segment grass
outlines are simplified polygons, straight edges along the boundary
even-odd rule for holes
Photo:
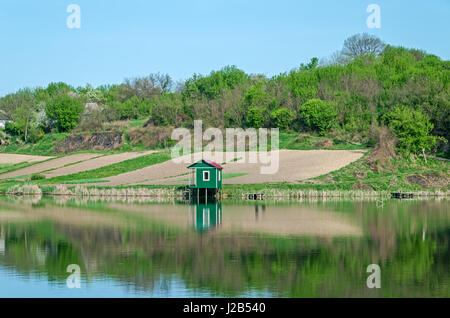
[[[80,184],[97,183],[107,182],[110,180],[104,179],[96,179],[92,178],[90,179],[83,179],[70,181],[62,182],[64,184]]]
[[[12,153],[34,155],[55,156],[55,146],[71,134],[68,133],[54,133],[44,135],[44,137],[37,142],[32,144],[14,141],[9,145],[4,146],[0,146],[0,152],[5,153]],[[331,138],[295,133],[280,132],[279,137],[279,149],[305,150],[320,149],[322,148],[316,145],[318,142],[326,140]],[[73,153],[96,152],[104,154],[118,153],[120,152],[148,150],[148,147],[144,147],[141,145],[130,145],[128,141],[124,140],[122,147],[114,151],[100,150],[80,150]],[[347,143],[334,139],[333,140],[334,145],[326,149],[337,150],[367,149],[367,147],[363,145],[356,145]],[[137,119],[129,122],[129,127],[142,127],[148,119]],[[269,139],[268,148],[270,151],[270,141]]]
[[[143,127],[143,126],[148,120],[148,118],[141,118],[143,119],[131,120],[129,125],[131,128],[134,127]]]
[[[46,160],[33,162],[24,162],[12,164],[0,164],[0,174],[4,174],[10,172],[20,169],[25,168],[32,165],[44,162],[50,160],[54,159],[52,158]]]
[[[7,153],[25,154],[32,155],[53,156],[56,144],[61,141],[69,135],[68,133],[56,133],[52,134],[45,134],[38,142],[31,144],[20,143],[14,142],[9,145],[3,146],[0,147],[0,152]]]
[[[333,138],[324,137],[304,134],[280,132],[279,137],[279,149],[302,150],[306,150],[323,149],[315,144],[331,139],[333,142],[333,146],[325,148],[331,150],[349,150],[368,149],[368,147],[364,145],[349,144]]]
[[[224,173],[223,175],[223,179],[228,179],[237,177],[246,175],[249,173]]]
[[[390,166],[385,167],[380,171],[374,171],[368,166],[365,156],[357,161],[341,169],[320,177],[315,178],[311,180],[318,182],[322,185],[342,190],[353,190],[359,186],[368,186],[377,191],[419,191],[425,189],[417,184],[408,182],[406,178],[413,175],[434,175],[444,177],[449,177],[450,163],[432,159],[430,159],[425,163],[421,157],[414,160],[399,158],[401,159],[393,159]],[[441,190],[445,191],[449,190],[449,185],[445,186],[431,186],[430,190]]]
[[[169,152],[158,152],[143,156],[142,156],[127,160],[100,168],[63,176],[60,176],[41,181],[38,183],[45,184],[49,184],[64,183],[72,181],[77,181],[89,179],[101,179],[117,175],[123,173],[140,169],[144,168],[148,166],[164,162],[171,159]]]
[[[21,162],[23,163],[9,164],[0,164],[0,174],[2,174],[19,169],[26,167],[35,163]]]
[[[450,163],[432,159],[425,163],[420,157],[414,160],[404,159],[394,159],[389,167],[385,167],[382,171],[372,171],[367,163],[366,155],[364,157],[339,170],[305,181],[297,183],[269,183],[238,185],[225,184],[223,190],[225,194],[234,195],[251,192],[279,192],[289,193],[297,191],[345,191],[349,192],[374,191],[381,192],[400,191],[448,191],[450,186],[437,186],[426,189],[417,184],[408,182],[406,178],[412,175],[427,175],[431,174],[445,177],[449,175]],[[109,166],[72,175],[58,177],[46,180],[38,181],[43,184],[66,183],[93,183],[106,181],[103,178],[142,168],[149,165],[165,161],[170,159],[169,153],[158,153],[140,157]],[[247,173],[224,173],[223,179],[228,179],[245,175]],[[166,188],[157,185],[150,188]]]

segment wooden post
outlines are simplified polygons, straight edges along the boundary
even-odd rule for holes
[[[426,157],[425,150],[426,149],[422,148],[422,152],[424,159],[425,163],[427,163],[427,158]]]

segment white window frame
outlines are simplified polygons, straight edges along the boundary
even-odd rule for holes
[[[210,179],[211,175],[209,170],[204,170],[203,173],[203,181],[210,181]],[[206,175],[206,172],[208,176],[207,180],[205,176]]]
[[[218,181],[221,181],[221,172],[222,171],[218,170]]]

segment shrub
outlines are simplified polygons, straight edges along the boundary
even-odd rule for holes
[[[21,129],[13,122],[6,122],[5,125],[5,132],[9,134],[9,135],[16,136],[21,135],[22,133]]]
[[[62,132],[69,131],[74,128],[79,121],[80,120],[80,116],[84,108],[83,104],[77,99],[71,97],[67,95],[58,95],[49,102],[46,106],[45,112],[48,117],[55,122],[58,131]]]
[[[313,130],[318,130],[321,135],[325,134],[328,131],[337,124],[337,112],[336,105],[330,102],[326,102],[319,99],[311,99],[301,106],[301,115],[309,127]]]
[[[32,174],[30,178],[30,180],[42,180],[47,178],[44,175],[40,174]]]
[[[433,124],[430,121],[428,116],[419,109],[414,110],[404,106],[398,106],[383,116],[384,121],[395,133],[399,141],[399,147],[402,152],[417,154],[425,150],[429,150],[436,145],[438,137],[429,135],[433,128]]]
[[[282,107],[271,112],[271,118],[276,127],[281,128],[279,129],[285,130],[289,128],[291,122],[292,122],[294,115],[293,111],[286,109],[288,108]]]
[[[249,126],[253,127],[254,128],[259,128],[265,125],[266,120],[267,116],[267,108],[263,106],[250,106],[248,110],[247,119]]]

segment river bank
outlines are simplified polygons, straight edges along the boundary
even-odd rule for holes
[[[33,184],[14,185],[13,187],[0,192],[1,195],[18,196],[31,196],[35,195],[42,196],[94,197],[111,197],[136,198],[140,197],[159,198],[183,198],[186,187],[182,186],[174,187],[167,186],[157,187],[108,187],[86,186],[79,185],[73,186],[58,185],[54,186],[40,186]],[[390,197],[391,192],[387,191],[342,190],[316,190],[282,189],[274,187],[268,187],[263,189],[248,187],[247,186],[241,190],[238,188],[229,188],[225,187],[223,190],[223,198],[236,198],[247,199],[249,194],[261,194],[263,198],[299,199],[320,198],[340,198],[344,199],[361,198],[385,198]],[[450,191],[437,191],[420,191],[410,192],[414,198],[450,197]]]

